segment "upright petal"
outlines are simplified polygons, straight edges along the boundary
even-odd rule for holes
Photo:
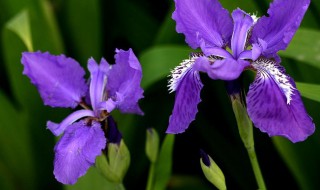
[[[54,173],[55,176],[58,181],[65,184],[72,184],[76,183],[77,179],[85,174],[91,165],[92,166],[95,162],[95,158],[101,154],[106,145],[106,139],[99,123],[93,121],[90,126],[84,121],[80,121],[75,123],[68,127],[64,134],[55,146]]]
[[[88,68],[90,72],[90,96],[91,104],[96,116],[98,117],[99,116],[99,112],[98,105],[103,101],[106,99],[106,91],[107,79],[107,75],[109,68],[109,64],[105,61],[107,60],[102,59],[99,66],[93,58],[92,58],[88,60]]]
[[[244,60],[235,60],[231,58],[226,58],[221,60],[208,57],[201,57],[196,60],[196,61],[194,66],[195,70],[206,72],[210,78],[214,79],[227,80],[233,80],[238,78],[243,71],[245,67],[249,66],[249,62]]]
[[[189,46],[195,49],[200,47],[200,41],[204,40],[207,46],[216,47],[222,47],[229,43],[231,38],[233,25],[232,20],[227,10],[222,7],[218,0],[175,0],[176,9],[171,17],[176,21],[176,29],[178,33],[183,33]]]
[[[56,123],[49,121],[47,123],[47,129],[49,129],[55,136],[59,136],[60,135],[65,131],[67,127],[71,125],[78,120],[84,117],[92,117],[96,116],[93,114],[95,113],[90,110],[86,110],[82,109],[84,110],[78,110],[72,113],[68,116],[60,123]]]
[[[81,67],[78,62],[70,58],[68,58],[63,55],[55,56],[48,53],[49,52],[43,53],[39,52],[23,52],[21,61],[24,66],[23,74],[27,75],[31,80],[31,81],[37,88],[43,100],[45,105],[48,105],[52,107],[69,107],[73,108],[77,106],[80,101],[81,103],[81,98],[84,97],[87,90],[87,86],[85,82],[84,76],[85,72]]]
[[[184,132],[188,127],[190,123],[194,120],[197,112],[198,111],[197,106],[200,101],[201,101],[200,96],[200,92],[203,86],[200,79],[199,72],[193,69],[195,58],[191,58],[183,61],[182,64],[172,71],[172,78],[169,82],[170,91],[176,91],[174,108],[169,120],[169,124],[168,128],[166,132],[175,134]]]
[[[233,54],[233,56],[237,59],[241,52],[243,52],[244,49],[246,44],[248,34],[250,29],[254,22],[250,15],[238,8],[239,9],[234,10],[232,14],[233,22],[234,20],[234,25],[232,37],[231,42],[231,47]]]
[[[142,73],[141,66],[138,60],[131,49],[127,51],[121,50],[116,50],[115,60],[116,58],[116,64],[112,65],[108,74],[108,83],[107,87],[108,97],[112,99],[116,102],[116,106],[121,112],[125,113],[129,113],[144,114],[139,107],[138,103],[139,99],[143,98],[143,89],[139,86],[142,78]]]
[[[275,0],[271,4],[268,12],[269,16],[264,16],[258,20],[256,25],[254,27],[252,33],[251,41],[253,44],[258,43],[262,40],[267,43],[267,47],[263,50],[262,55],[269,57],[274,56],[279,50],[283,50],[287,47],[299,26],[306,11],[310,3],[310,0]]]
[[[262,132],[266,132],[271,136],[277,135],[286,137],[293,142],[303,141],[314,132],[315,128],[311,118],[307,113],[305,109],[298,90],[297,90],[294,82],[285,72],[284,68],[279,65],[269,60],[259,59],[252,65],[257,71],[257,75],[255,81],[250,86],[247,98],[247,105],[248,113],[255,126],[259,128]]]

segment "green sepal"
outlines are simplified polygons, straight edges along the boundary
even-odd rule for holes
[[[225,178],[223,173],[216,163],[214,162],[212,158],[208,155],[208,156],[210,160],[210,165],[209,167],[204,164],[202,158],[200,158],[200,162],[202,170],[205,176],[209,182],[210,182],[219,189],[221,190],[225,190],[226,188]]]
[[[122,181],[129,167],[130,163],[130,154],[128,149],[123,140],[121,140],[120,144],[108,143],[107,148],[107,157],[104,153],[96,158],[96,166],[102,175],[109,181],[118,184],[122,183]]]
[[[236,118],[237,123],[240,136],[246,148],[250,148],[254,147],[253,130],[252,123],[247,113],[246,107],[241,103],[240,98],[233,98],[232,100],[231,98],[233,110]]]
[[[152,128],[148,129],[147,128],[146,135],[146,146],[145,148],[146,154],[149,160],[153,163],[155,163],[157,159],[158,155],[159,147],[159,136],[156,130]]]

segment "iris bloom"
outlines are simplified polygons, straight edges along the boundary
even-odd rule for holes
[[[116,64],[110,66],[103,58],[98,65],[95,60],[91,58],[88,62],[88,68],[90,72],[90,78],[87,83],[84,78],[85,71],[76,61],[63,55],[55,56],[48,53],[34,52],[27,52],[23,53],[21,62],[24,66],[23,73],[29,77],[31,81],[37,88],[45,105],[53,107],[75,108],[78,106],[83,108],[72,113],[64,119],[61,123],[47,122],[47,128],[56,136],[63,134],[54,149],[55,153],[54,166],[54,174],[57,180],[65,184],[74,184],[78,178],[84,175],[90,166],[94,165],[96,157],[102,153],[102,150],[106,148],[105,122],[112,110],[117,109],[124,113],[132,113],[143,114],[138,105],[138,100],[143,97],[143,91],[140,86],[142,75],[141,67],[139,62],[131,49],[127,51],[116,50],[115,60]]]
[[[217,0],[175,0],[176,9],[173,14],[173,18],[176,22],[176,29],[178,33],[183,33],[189,46],[195,49],[201,47],[202,53],[193,54],[179,66],[172,71],[172,77],[169,83],[170,91],[176,91],[175,105],[169,121],[168,133],[180,133],[185,131],[189,125],[195,118],[197,111],[197,104],[201,101],[200,94],[202,86],[198,72],[206,72],[211,79],[232,80],[237,79],[246,68],[257,72],[254,82],[250,86],[246,99],[248,114],[256,127],[272,136],[278,135],[286,137],[293,142],[302,141],[314,132],[315,128],[314,124],[304,108],[300,95],[292,78],[285,73],[285,69],[280,64],[280,59],[276,52],[286,49],[297,29],[310,3],[310,0],[274,0],[268,11],[268,16],[258,18],[250,15],[238,8],[232,12],[231,17]]]

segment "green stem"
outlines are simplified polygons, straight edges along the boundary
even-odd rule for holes
[[[259,189],[260,190],[265,190],[266,188],[265,184],[260,168],[255,151],[255,150],[254,146],[250,148],[247,148],[247,150],[250,160],[253,170],[255,176]]]
[[[153,163],[151,163],[151,166],[150,166],[148,179],[147,186],[146,190],[151,190],[153,189],[154,181],[154,176],[155,164]]]
[[[119,183],[116,188],[116,190],[125,190],[125,188],[123,184],[124,183]]]

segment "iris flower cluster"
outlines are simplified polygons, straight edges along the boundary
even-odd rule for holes
[[[106,143],[114,138],[121,138],[118,133],[107,134],[108,122],[110,119],[110,112],[117,108],[124,113],[130,113],[143,114],[138,105],[138,100],[143,97],[143,91],[140,85],[142,74],[141,66],[138,60],[131,49],[127,51],[121,50],[116,50],[115,61],[115,65],[109,65],[106,60],[102,59],[99,64],[91,57],[88,62],[88,69],[90,72],[90,77],[87,82],[84,77],[85,71],[74,59],[68,58],[63,55],[55,56],[48,53],[34,52],[27,52],[23,53],[21,62],[24,66],[23,73],[31,79],[31,81],[37,88],[45,105],[53,107],[74,108],[82,107],[78,109],[65,118],[61,123],[47,122],[47,128],[56,136],[63,134],[54,149],[55,154],[54,165],[54,174],[57,180],[65,184],[74,184],[78,178],[84,175],[90,166],[94,165],[96,157],[99,156],[106,147]],[[114,127],[114,122],[109,123],[109,127]]]
[[[203,53],[194,53],[173,70],[169,83],[170,91],[176,91],[176,97],[173,112],[170,118],[167,133],[179,133],[184,132],[195,118],[197,111],[197,106],[200,101],[200,92],[203,86],[200,79],[199,72],[207,73],[210,78],[228,81],[237,79],[245,69],[256,72],[256,76],[249,88],[246,100],[248,114],[256,127],[272,136],[278,135],[283,136],[294,142],[303,141],[315,131],[314,123],[306,111],[294,81],[280,64],[281,60],[276,52],[286,49],[299,26],[304,15],[310,3],[310,0],[274,0],[268,11],[268,15],[258,18],[245,12],[239,8],[233,11],[231,15],[222,6],[218,0],[175,0],[176,9],[173,14],[173,18],[176,22],[176,29],[178,33],[184,34],[188,45],[194,49],[200,48]]]

